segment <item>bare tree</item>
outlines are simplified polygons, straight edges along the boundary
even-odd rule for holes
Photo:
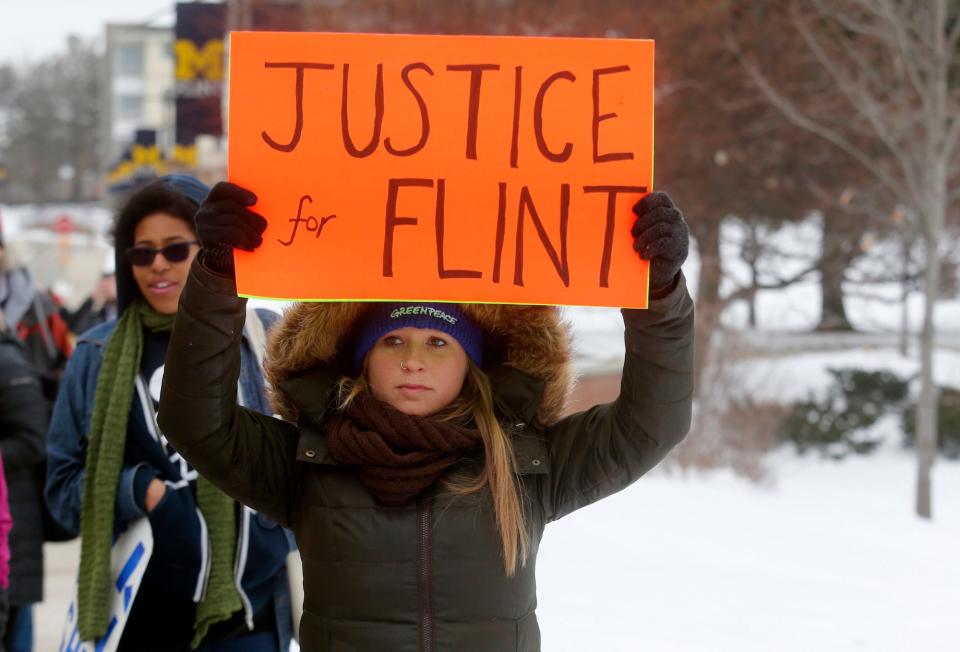
[[[60,116],[64,129],[64,161],[71,168],[72,174],[69,195],[69,200],[76,201],[88,199],[92,189],[91,179],[100,169],[97,138],[100,107],[100,78],[98,74],[101,64],[101,56],[90,42],[86,42],[77,37],[69,37],[66,57],[59,61],[58,73],[61,78],[61,109]]]
[[[90,198],[93,184],[91,178],[97,169],[96,146],[97,123],[99,119],[98,56],[92,45],[71,37],[66,52],[51,55],[40,61],[0,71],[0,112],[5,133],[0,133],[0,152],[9,172],[7,193],[11,201],[31,201],[82,200]]]
[[[960,69],[960,4],[955,0],[791,0],[786,6],[790,22],[802,38],[813,61],[831,82],[831,93],[844,99],[852,110],[835,122],[809,112],[774,84],[758,60],[732,40],[751,79],[773,105],[792,123],[817,135],[860,163],[898,203],[916,212],[918,236],[926,251],[924,274],[925,303],[921,341],[921,387],[918,407],[916,512],[922,517],[931,518],[931,474],[937,443],[937,390],[933,380],[934,308],[940,293],[941,254],[938,249],[950,201],[960,190],[960,88],[956,76]],[[884,156],[876,157],[876,150],[884,150]]]
[[[815,93],[818,80],[807,65],[791,56],[791,45],[800,46],[800,35],[784,34],[758,20],[759,25],[741,20],[731,1],[693,0],[673,6],[669,13],[650,11],[644,34],[657,37],[657,181],[670,190],[690,217],[690,226],[700,254],[700,272],[697,287],[697,397],[707,385],[701,371],[711,363],[714,341],[722,327],[720,318],[730,304],[744,299],[750,307],[759,290],[779,290],[820,273],[822,293],[821,329],[851,328],[844,312],[843,287],[845,268],[859,253],[857,223],[835,206],[851,187],[859,188],[865,174],[836,155],[830,146],[807,131],[792,125],[760,95],[727,45],[723,34],[733,32],[767,63],[767,71],[799,92]],[[821,256],[808,269],[785,269],[778,265],[761,265],[761,259],[779,258],[767,242],[754,241],[755,246],[740,248],[746,264],[755,271],[745,285],[726,292],[728,273],[720,264],[721,227],[731,217],[769,229],[789,221],[805,219],[819,209],[830,232]],[[834,108],[840,103],[832,98],[827,105]],[[776,30],[777,39],[768,38]]]
[[[41,63],[17,71],[14,89],[9,98],[5,157],[8,168],[8,191],[11,201],[35,200],[46,198],[47,189],[54,187],[58,178],[60,127],[57,118],[56,96],[57,86],[49,64]]]

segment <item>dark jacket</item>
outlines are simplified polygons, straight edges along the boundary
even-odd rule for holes
[[[530,558],[512,579],[504,573],[501,547],[488,492],[459,498],[437,489],[400,508],[378,506],[352,467],[337,464],[328,453],[324,426],[331,409],[331,391],[344,368],[341,358],[363,304],[301,304],[288,311],[270,341],[267,369],[284,422],[235,407],[235,391],[244,300],[237,298],[231,280],[212,274],[196,261],[184,292],[171,345],[159,419],[169,438],[197,469],[233,496],[294,529],[304,564],[305,606],[300,632],[305,652],[348,650],[358,652],[475,651],[540,650],[535,583],[536,552],[546,524],[629,485],[660,461],[688,430],[691,411],[693,308],[684,284],[646,311],[624,310],[626,349],[621,395],[615,402],[560,418],[570,385],[570,341],[556,308],[488,305],[465,307],[490,337],[484,353],[499,415],[513,439],[530,539]]]
[[[9,601],[11,605],[18,606],[42,601],[43,590],[43,565],[42,488],[37,479],[37,467],[44,461],[44,438],[47,426],[48,410],[43,394],[39,375],[27,361],[21,343],[10,335],[0,333],[0,443],[8,486],[10,507],[14,525],[10,533],[11,563]]]
[[[141,374],[134,394],[116,500],[116,517],[118,529],[145,515],[144,496],[150,480],[156,476],[167,483],[167,492],[154,509],[147,515],[154,535],[154,549],[135,603],[134,615],[138,606],[163,604],[167,612],[179,614],[178,623],[190,628],[181,634],[188,642],[192,636],[193,605],[206,580],[210,565],[204,561],[208,544],[195,497],[195,473],[164,446],[164,433],[156,428],[151,392]],[[111,320],[82,335],[67,368],[50,423],[47,445],[48,459],[46,498],[53,516],[67,529],[77,533],[80,527],[88,435],[104,347],[117,323]],[[236,568],[245,614],[250,619],[273,598],[281,642],[287,643],[291,634],[289,600],[285,563],[290,546],[285,532],[266,516],[243,509],[238,517],[238,548],[241,559]],[[242,373],[238,376],[246,404],[254,410],[268,410],[261,375],[249,345],[244,340]],[[170,623],[155,617],[150,624],[172,635]],[[266,325],[277,316],[265,310],[258,314]]]
[[[70,330],[74,333],[83,333],[98,325],[117,318],[117,303],[106,303],[97,307],[93,297],[88,297],[75,311],[67,313],[66,320]]]
[[[51,294],[36,288],[28,271],[24,267],[0,272],[0,301],[8,325],[23,344],[25,358],[38,372],[43,385],[44,394],[51,405],[56,395],[58,384],[73,347],[69,328],[64,318],[62,309]]]

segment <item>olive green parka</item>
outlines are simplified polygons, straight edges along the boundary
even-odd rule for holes
[[[497,413],[512,439],[517,460],[519,485],[530,537],[527,563],[512,578],[506,575],[490,497],[487,492],[457,498],[438,486],[402,507],[381,507],[359,480],[356,468],[336,463],[328,453],[324,425],[335,407],[335,383],[349,368],[350,341],[365,304],[304,303],[293,306],[270,335],[266,368],[280,420],[236,406],[240,345],[246,300],[236,297],[233,280],[212,273],[195,261],[185,288],[167,356],[158,423],[169,440],[194,467],[231,496],[294,530],[303,560],[305,601],[299,636],[304,652],[539,652],[540,636],[536,618],[535,564],[539,542],[548,523],[626,487],[658,463],[687,433],[691,414],[693,307],[684,283],[645,310],[625,310],[625,359],[619,399],[576,414],[561,417],[571,387],[570,336],[555,307],[470,305],[465,308],[487,334],[484,369],[492,381]]]

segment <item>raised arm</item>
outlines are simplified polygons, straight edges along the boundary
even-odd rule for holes
[[[299,483],[295,458],[297,431],[292,424],[237,406],[237,383],[240,372],[240,349],[247,299],[238,298],[232,273],[214,271],[206,266],[215,257],[208,255],[216,243],[237,241],[223,239],[222,231],[211,244],[208,219],[244,219],[247,204],[237,201],[237,192],[247,192],[229,184],[218,184],[198,212],[198,231],[205,251],[195,260],[185,287],[168,349],[158,417],[158,423],[167,438],[193,467],[233,498],[269,516],[284,526],[289,526]]]
[[[547,485],[544,492],[546,513],[553,520],[625,488],[659,463],[686,434],[690,425],[692,399],[693,305],[682,277],[676,288],[665,298],[651,302],[648,310],[622,310],[625,327],[625,355],[620,393],[616,400],[567,417],[548,430],[547,436],[551,459],[551,472],[543,477]]]
[[[625,327],[625,352],[620,394],[616,400],[567,417],[548,430],[547,437],[551,458],[551,472],[541,477],[546,485],[542,494],[549,520],[554,520],[626,487],[655,466],[687,433],[691,422],[694,310],[680,268],[688,253],[688,230],[682,215],[665,193],[652,193],[634,207],[637,219],[632,231],[637,252],[650,262],[650,302],[647,310],[622,310]]]

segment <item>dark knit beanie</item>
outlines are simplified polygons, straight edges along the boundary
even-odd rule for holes
[[[407,327],[430,329],[441,331],[456,339],[470,359],[479,367],[482,363],[483,331],[466,314],[458,304],[421,303],[382,303],[376,305],[365,318],[357,342],[354,357],[354,366],[357,373],[362,367],[364,358],[378,340],[391,331]]]
[[[158,180],[186,197],[199,206],[209,194],[210,188],[200,180],[192,176],[184,174],[169,174],[161,177]]]

